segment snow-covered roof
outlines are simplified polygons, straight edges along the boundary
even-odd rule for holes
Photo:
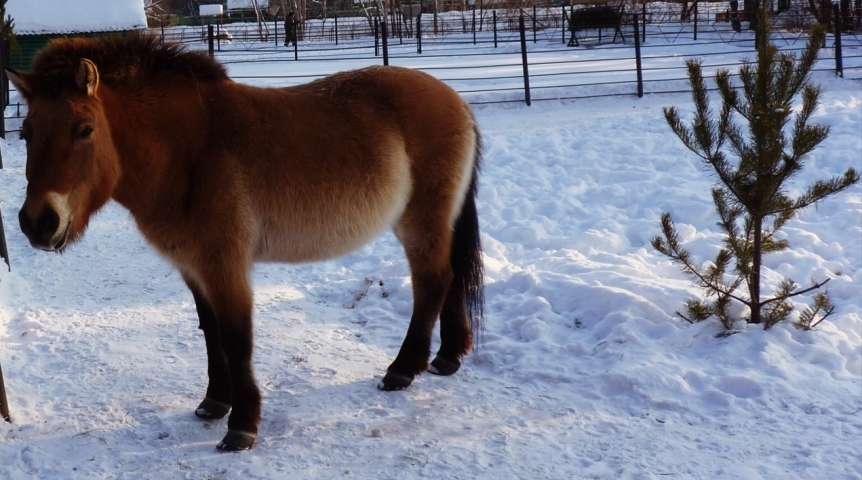
[[[253,6],[252,0],[227,0],[227,10],[252,8]],[[264,3],[263,7],[266,8],[265,1],[258,3]]]
[[[74,33],[104,31],[119,31],[146,28],[146,15],[144,9],[144,0],[7,0],[6,13],[13,18],[15,25],[15,33],[21,35],[55,33]]]

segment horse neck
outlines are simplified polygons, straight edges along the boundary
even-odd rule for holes
[[[188,161],[197,157],[206,145],[209,111],[203,99],[211,97],[209,91],[205,92],[197,88],[159,89],[143,88],[130,93],[121,93],[113,91],[101,93],[106,116],[111,127],[112,138],[119,157],[121,176],[114,193],[113,198],[128,209],[136,218],[147,215],[156,208],[156,202],[172,202],[170,195],[180,195],[178,188],[170,188],[167,184],[187,175]]]

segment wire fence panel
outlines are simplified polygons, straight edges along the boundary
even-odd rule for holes
[[[438,17],[437,34],[433,34],[433,18],[423,14],[417,22],[409,23],[388,30],[391,34],[387,40],[389,64],[422,70],[446,82],[473,104],[525,102],[522,55],[516,23],[520,15],[504,15],[501,10],[477,10],[475,23],[471,12]],[[254,85],[279,87],[306,83],[334,72],[383,64],[379,27],[375,38],[372,23],[365,17],[337,18],[338,42],[334,40],[336,21],[334,17],[307,29],[305,38],[285,46],[283,25],[271,25],[262,41],[256,23],[222,25],[214,30],[217,37],[215,56],[237,81]],[[578,31],[579,47],[566,47],[569,36],[562,7],[524,11],[529,67],[529,82],[533,101],[638,94],[633,24],[627,16],[620,27],[621,39],[610,31]],[[754,33],[746,29],[736,32],[728,22],[708,22],[718,13],[705,8],[692,13],[706,20],[698,27],[692,22],[668,21],[681,13],[680,9],[655,9],[656,4],[647,3],[648,21],[641,31],[641,72],[644,94],[689,92],[685,60],[701,60],[705,75],[712,76],[719,68],[736,72],[744,59],[755,59]],[[843,77],[850,82],[862,80],[862,34],[851,32],[842,35]],[[152,29],[168,41],[180,41],[190,49],[207,50],[208,39],[204,25]],[[785,29],[775,31],[771,41],[783,52],[799,53],[807,41],[807,33]],[[836,55],[834,34],[828,36],[815,71],[836,71]],[[26,107],[15,103],[5,108],[5,132],[18,132]],[[644,13],[641,4],[631,15]]]

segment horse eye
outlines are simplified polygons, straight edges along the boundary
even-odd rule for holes
[[[92,127],[87,127],[83,129],[79,135],[79,138],[84,139],[90,138],[91,137],[94,130]]]

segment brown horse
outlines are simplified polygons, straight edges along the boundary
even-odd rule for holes
[[[252,448],[259,427],[261,398],[252,371],[252,294],[249,277],[255,261],[308,262],[336,257],[360,247],[389,226],[404,247],[411,271],[415,305],[406,338],[378,387],[384,390],[404,389],[423,371],[449,376],[458,370],[481,320],[483,273],[475,199],[480,158],[480,137],[469,106],[450,88],[426,74],[402,68],[376,67],[341,73],[297,87],[262,89],[233,82],[220,64],[200,52],[190,52],[143,34],[123,38],[55,40],[36,56],[31,74],[9,70],[8,76],[29,106],[21,135],[27,144],[27,196],[19,215],[20,227],[35,248],[61,253],[84,233],[91,215],[112,198],[129,210],[146,239],[175,265],[193,294],[207,349],[209,382],[205,398],[195,412],[200,418],[221,418],[230,412],[227,434],[217,447],[226,451]],[[432,329],[440,316],[441,346],[429,369]]]

